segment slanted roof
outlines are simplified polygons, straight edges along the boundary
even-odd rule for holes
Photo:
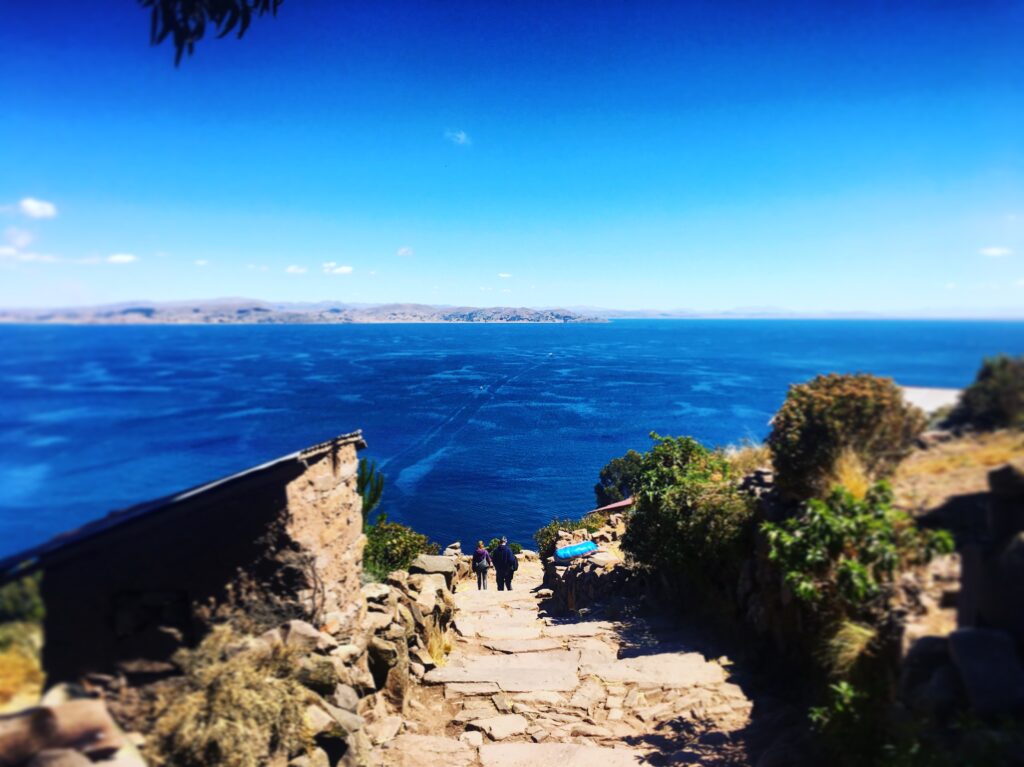
[[[587,514],[591,514],[601,512],[611,512],[619,509],[623,509],[632,506],[634,502],[634,498],[632,496],[628,498],[587,512]]]
[[[228,476],[160,498],[109,513],[105,516],[68,531],[62,533],[39,545],[0,560],[0,584],[28,573],[44,565],[46,559],[113,530],[155,515],[172,512],[178,504],[216,488],[234,483],[291,462],[307,460],[317,458],[342,446],[352,444],[358,449],[367,447],[360,430],[356,430]]]

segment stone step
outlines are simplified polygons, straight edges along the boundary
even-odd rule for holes
[[[482,746],[479,751],[480,761],[483,767],[557,767],[637,767],[643,764],[642,753],[634,749],[622,748],[609,748],[568,743],[521,743],[491,744]]]

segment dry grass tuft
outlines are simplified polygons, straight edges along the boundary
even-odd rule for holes
[[[1014,459],[1024,456],[1024,434],[1015,430],[1003,431],[973,436],[952,444],[942,446],[924,453],[915,460],[906,462],[900,469],[899,476],[930,475],[941,475],[963,469],[992,469]]]
[[[312,740],[305,721],[305,708],[311,696],[296,679],[297,663],[294,651],[281,645],[271,648],[259,647],[238,652],[239,637],[228,626],[219,626],[194,650],[181,650],[175,658],[185,673],[184,689],[162,702],[154,730],[152,762],[177,767],[198,767],[215,764],[225,767],[259,767],[272,760],[308,750]]]
[[[40,653],[42,642],[41,628],[35,623],[11,622],[0,625],[0,707],[8,703],[17,696],[32,698],[41,693],[44,679],[40,661]]]
[[[942,505],[951,497],[988,491],[988,472],[1010,461],[1024,457],[1024,433],[1015,428],[987,433],[969,434],[912,454],[898,469],[893,483],[898,504],[917,514]]]
[[[837,485],[844,487],[856,500],[863,500],[866,496],[873,483],[872,479],[857,453],[849,448],[844,448],[839,455],[834,463],[828,478],[827,486],[831,488]]]
[[[425,623],[426,637],[426,649],[437,666],[442,666],[446,664],[448,655],[452,649],[452,645],[450,637],[446,632],[441,630],[438,624],[434,618],[430,616]]]
[[[877,635],[877,629],[850,621],[844,621],[835,634],[828,642],[825,649],[825,657],[826,665],[833,676],[838,677],[845,677],[860,658],[866,653]]]
[[[771,469],[772,460],[770,448],[766,444],[747,441],[737,446],[733,446],[725,449],[725,454],[732,469],[739,476],[745,476],[759,469]]]
[[[19,649],[12,648],[0,653],[0,707],[20,695],[28,695],[32,697],[41,692],[44,679],[38,660],[29,656]]]

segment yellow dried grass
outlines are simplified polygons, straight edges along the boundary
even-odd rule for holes
[[[859,456],[855,451],[849,448],[844,448],[836,459],[829,476],[827,486],[831,488],[839,484],[858,500],[863,500],[866,496],[873,483],[872,479]]]

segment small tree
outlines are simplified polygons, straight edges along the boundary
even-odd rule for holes
[[[871,479],[887,477],[911,450],[915,440],[926,425],[926,418],[919,409],[905,402],[900,388],[890,379],[864,374],[845,375],[831,374],[817,377],[806,383],[792,386],[782,407],[773,420],[773,429],[767,441],[772,453],[777,486],[791,497],[802,499],[825,496],[830,489],[829,478],[844,451],[855,455]]]
[[[1015,357],[1000,355],[984,360],[975,380],[962,394],[958,403],[948,417],[947,423],[956,426],[970,426],[980,429],[991,429],[1024,426],[1024,355]]]
[[[600,472],[599,481],[594,487],[596,505],[600,507],[624,500],[632,496],[638,486],[638,482],[643,469],[643,455],[633,450],[629,450],[624,456],[612,459]]]
[[[362,498],[362,511],[364,532],[372,524],[371,516],[380,504],[384,486],[384,476],[378,472],[375,463],[364,458],[360,458],[358,466],[357,479],[357,491]]]

